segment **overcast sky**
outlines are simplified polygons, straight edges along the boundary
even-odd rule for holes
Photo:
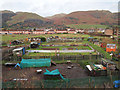
[[[49,16],[60,13],[67,13],[67,14],[75,11],[79,11],[96,10],[110,10],[112,12],[117,12],[118,10],[118,3],[120,0],[0,0],[0,10],[10,10],[16,12],[20,11],[27,12],[33,12],[38,14],[44,17]]]

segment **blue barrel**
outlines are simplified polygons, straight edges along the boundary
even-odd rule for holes
[[[113,82],[115,88],[119,88],[120,86],[120,80],[117,80]]]

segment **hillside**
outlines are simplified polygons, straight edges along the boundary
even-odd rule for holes
[[[8,21],[13,19],[10,18],[16,15],[14,12],[6,10],[2,11],[0,11],[1,14],[2,12],[2,27],[8,27],[7,22]]]
[[[5,28],[11,28],[16,29],[29,28],[32,27],[30,28],[39,27],[37,28],[41,27],[45,27],[51,25],[53,25],[53,22],[36,14],[35,13],[21,12],[17,12],[15,13],[10,11],[4,10],[6,11],[1,11],[2,13],[2,17],[3,21],[2,19],[3,23],[2,21],[2,27]]]
[[[63,24],[67,25],[72,24],[94,24],[109,25],[113,25],[117,24],[117,14],[114,14],[109,11],[103,10],[100,11],[96,10],[94,11],[79,11],[73,12],[69,14],[68,14],[63,17],[57,19],[53,19],[55,24]]]
[[[2,13],[2,28],[9,29],[23,29],[38,28],[52,28],[50,27],[55,28],[63,28],[67,26],[62,25],[58,25],[53,23],[53,20],[48,19],[38,15],[34,13],[24,12],[17,12],[15,13],[11,11],[5,10],[0,12]]]
[[[97,25],[93,24],[95,25],[83,24],[71,24],[66,26],[69,26],[67,27],[78,29],[95,29],[104,28],[102,29],[111,28],[107,25]]]
[[[118,13],[112,13],[109,11],[102,10],[100,11],[96,10],[92,11],[79,11],[73,12],[69,14],[64,14],[64,13],[53,15],[55,16],[50,16],[45,18],[41,16],[38,15],[38,14],[26,12],[17,12],[15,13],[11,11],[5,10],[0,12],[2,13],[2,26],[3,28],[16,29],[20,29],[37,28],[45,28],[43,27],[52,28],[50,27],[57,28],[64,28],[69,25],[73,25],[76,24],[80,25],[84,24],[89,25],[117,25],[118,21]]]
[[[57,14],[52,16],[45,17],[48,19],[49,19],[53,20],[58,19],[63,17],[68,14],[62,13],[61,14]]]
[[[15,23],[23,22],[27,20],[32,19],[45,20],[44,18],[38,15],[33,13],[23,12],[16,12],[16,15],[12,17],[11,16],[11,20],[7,21],[8,25],[17,24]]]

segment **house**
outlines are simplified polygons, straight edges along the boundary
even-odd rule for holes
[[[48,33],[44,30],[37,30],[32,32],[34,33],[32,34],[44,34]]]
[[[89,33],[94,33],[96,31],[94,29],[90,29],[86,31]]]
[[[100,29],[96,32],[101,33],[103,34],[105,31],[104,29]]]
[[[24,29],[23,34],[31,34],[30,30],[25,30]]]
[[[24,32],[24,30],[8,30],[8,33],[11,34],[23,34]]]
[[[8,31],[4,30],[0,30],[0,34],[8,34]]]
[[[19,32],[16,34],[23,34],[24,32],[24,30],[16,30]]]
[[[56,30],[57,35],[59,33],[63,34],[64,33],[68,33],[68,31],[66,30]]]
[[[52,29],[51,29],[47,31],[47,34],[55,34],[55,31]]]
[[[74,29],[71,29],[67,32],[70,34],[76,34],[78,32]]]
[[[8,30],[9,34],[17,34],[19,32],[16,30]]]
[[[79,33],[84,33],[84,29],[77,29],[76,31]]]
[[[88,34],[88,29],[84,29],[84,34]]]

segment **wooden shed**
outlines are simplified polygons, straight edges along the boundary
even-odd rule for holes
[[[116,44],[107,44],[106,48],[106,52],[113,52],[111,51],[115,52],[116,50]]]

